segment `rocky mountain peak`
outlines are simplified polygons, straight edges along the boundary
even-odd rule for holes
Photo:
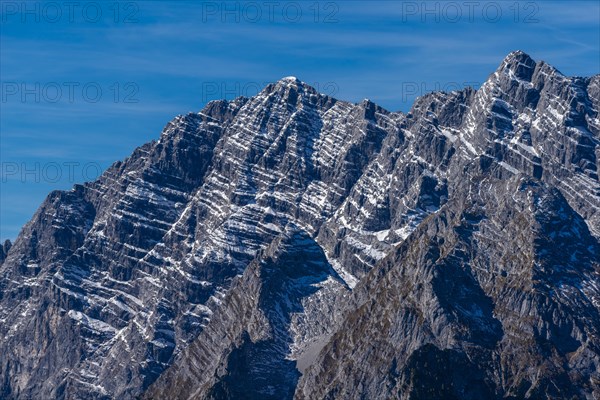
[[[531,81],[535,69],[537,64],[529,55],[520,50],[509,53],[504,59],[498,68],[496,72],[511,73],[519,79],[527,81]]]
[[[50,194],[13,244],[0,246],[0,364],[0,398],[96,398],[104,400],[142,398],[258,398],[262,399],[347,398],[592,398],[600,396],[600,267],[598,260],[600,229],[598,78],[567,78],[521,52],[512,52],[480,89],[430,93],[418,99],[408,115],[390,112],[370,101],[355,103],[335,99],[290,76],[268,85],[257,96],[209,102],[200,112],[179,115],[166,125],[159,139],[139,147],[127,159],[112,166],[96,181]]]

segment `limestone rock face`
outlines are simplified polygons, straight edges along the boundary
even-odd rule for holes
[[[600,77],[566,77],[545,62],[536,62],[523,52],[512,52],[479,90],[431,93],[418,99],[408,114],[390,112],[369,101],[354,104],[330,98],[293,77],[271,84],[255,97],[209,103],[201,112],[178,116],[165,127],[158,140],[139,147],[127,160],[113,164],[98,180],[50,194],[13,244],[0,247],[0,398],[188,399],[439,398],[592,398],[600,396],[600,118]]]

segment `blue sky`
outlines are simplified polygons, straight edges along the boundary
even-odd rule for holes
[[[93,179],[114,161],[128,156],[135,147],[158,137],[165,124],[178,114],[200,110],[208,100],[254,94],[267,83],[292,75],[338,98],[356,102],[368,98],[390,110],[408,111],[416,96],[432,90],[451,90],[468,85],[479,86],[510,51],[522,49],[537,60],[546,60],[567,75],[589,76],[600,73],[600,5],[594,1],[311,1],[215,1],[29,2],[4,0],[0,2],[0,79],[3,87],[0,108],[0,239],[14,238],[52,189],[69,189],[75,183]]]

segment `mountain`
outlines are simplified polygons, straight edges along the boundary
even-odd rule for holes
[[[418,99],[408,114],[390,112],[367,100],[355,105],[326,96],[292,76],[269,85],[255,97],[211,102],[201,112],[178,116],[165,127],[158,140],[140,147],[126,160],[113,164],[98,180],[50,194],[12,245],[8,242],[0,252],[0,374],[0,398],[184,399],[193,398],[305,399],[320,398],[480,399],[485,398],[592,398],[600,396],[600,121],[600,77],[569,77],[519,51],[509,54],[479,90],[431,93]]]

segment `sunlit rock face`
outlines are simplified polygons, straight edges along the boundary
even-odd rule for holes
[[[51,193],[14,242],[0,246],[0,398],[184,399],[225,398],[286,399],[338,398],[465,399],[500,398],[593,398],[600,395],[600,191],[598,158],[600,154],[600,76],[573,79],[519,51],[509,54],[480,89],[430,94],[419,98],[408,114],[390,112],[369,101],[354,104],[330,98],[291,76],[269,85],[255,97],[209,103],[201,112],[178,116],[165,127],[158,140],[137,148],[127,160],[113,164],[97,181],[75,186],[71,191]]]

